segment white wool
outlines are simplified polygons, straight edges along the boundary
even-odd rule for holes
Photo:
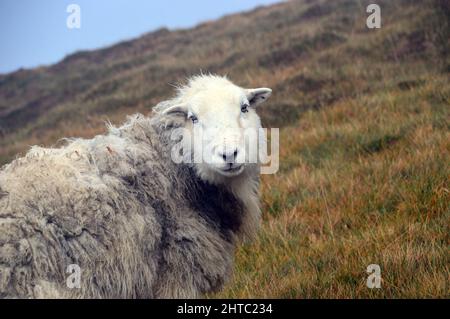
[[[234,84],[225,77],[214,75],[206,75],[202,74],[189,79],[186,85],[178,87],[178,94],[171,100],[160,103],[153,109],[159,113],[163,113],[175,107],[178,113],[185,117],[195,116],[200,123],[193,125],[188,119],[184,125],[194,142],[193,150],[202,149],[198,152],[206,156],[202,162],[195,165],[198,173],[204,180],[214,183],[229,183],[233,176],[229,174],[223,174],[222,169],[224,164],[219,154],[226,148],[239,150],[236,161],[244,164],[246,170],[259,170],[259,157],[254,163],[249,163],[244,156],[249,153],[250,147],[255,145],[266,146],[260,135],[261,123],[255,107],[261,103],[257,99],[253,106],[252,99],[256,90],[266,90],[260,95],[266,98],[271,94],[271,89],[244,89]],[[240,108],[245,104],[249,104],[248,111],[243,113]],[[251,137],[247,140],[244,139],[244,133]],[[199,134],[203,134],[200,138]]]

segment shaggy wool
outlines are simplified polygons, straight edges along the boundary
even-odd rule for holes
[[[108,133],[91,139],[72,139],[60,148],[34,147],[24,156],[3,167],[0,172],[0,298],[193,298],[220,289],[232,273],[234,247],[239,238],[250,236],[259,222],[258,189],[259,175],[257,169],[247,170],[228,185],[215,185],[201,180],[191,165],[174,163],[170,158],[170,149],[176,141],[170,140],[171,131],[182,124],[159,114],[152,117],[135,115],[119,128],[110,127]],[[81,271],[79,288],[68,285],[68,267],[72,264],[78,265]],[[247,200],[236,193],[247,192]]]

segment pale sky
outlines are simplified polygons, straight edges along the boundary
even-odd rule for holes
[[[68,54],[79,50],[94,49],[111,45],[120,41],[134,38],[145,33],[165,26],[170,29],[191,27],[203,21],[216,19],[227,14],[248,10],[261,5],[266,5],[280,1],[274,0],[170,0],[162,1],[140,0],[5,0],[0,0],[0,73],[7,73],[22,67],[28,68],[56,63]],[[66,11],[68,4],[78,4],[81,10],[81,29],[69,29],[66,23],[67,17],[71,14]]]

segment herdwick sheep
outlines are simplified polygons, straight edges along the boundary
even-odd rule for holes
[[[120,128],[110,126],[107,134],[88,139],[71,139],[59,148],[32,147],[28,153],[0,169],[0,298],[193,298],[220,289],[231,275],[235,245],[242,239],[251,238],[257,230],[260,218],[258,192],[260,163],[250,163],[242,159],[243,149],[256,141],[245,139],[240,134],[242,128],[258,129],[261,125],[254,108],[270,96],[271,89],[242,89],[223,77],[212,75],[199,75],[190,79],[186,85],[178,88],[178,93],[173,99],[162,102],[155,107],[153,116],[133,115]],[[193,139],[193,150],[204,144],[211,146],[205,153],[212,161],[176,163],[172,158],[174,146],[180,143],[180,137],[174,138],[174,130],[182,128],[184,133],[194,132],[196,128],[218,128],[213,136],[209,135],[201,141]],[[228,129],[235,129],[231,135]]]

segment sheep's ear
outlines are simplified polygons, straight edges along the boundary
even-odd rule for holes
[[[272,92],[273,91],[269,88],[258,88],[254,89],[247,89],[247,99],[248,99],[251,106],[256,106],[266,101],[270,96]]]
[[[168,115],[171,114],[178,115],[182,115],[187,117],[188,109],[186,105],[182,104],[178,104],[178,105],[171,106],[166,109],[162,111],[162,114]]]

